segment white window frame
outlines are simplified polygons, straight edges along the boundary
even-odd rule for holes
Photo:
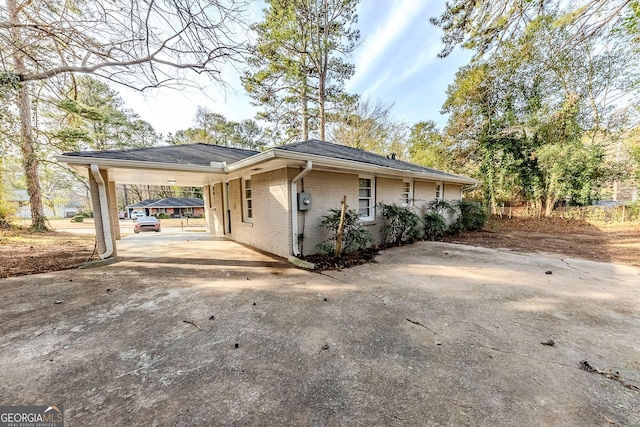
[[[375,203],[376,205],[375,196],[376,195],[375,188],[375,178],[372,176],[359,176],[358,183],[358,210],[359,216],[361,221],[373,221],[375,218]],[[360,205],[361,200],[369,200],[367,209],[370,215],[365,216],[360,212],[361,208]],[[370,189],[370,197],[361,197],[360,192],[361,189]],[[360,187],[361,180],[369,180],[370,184],[369,183],[370,187]]]
[[[242,195],[243,217],[243,222],[253,222],[253,205],[253,187],[251,177],[247,178],[242,178]],[[247,183],[249,183],[249,188],[247,188]]]
[[[435,187],[435,200],[443,200],[443,195],[444,197],[442,182],[436,182]]]
[[[413,195],[414,189],[413,180],[403,180],[403,184],[401,196],[402,204],[403,207],[409,207],[413,206]],[[406,188],[408,184],[408,189]]]

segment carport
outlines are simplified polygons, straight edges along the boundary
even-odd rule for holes
[[[212,181],[228,178],[226,162],[234,162],[257,153],[249,150],[230,149],[202,144],[196,144],[191,146],[171,147],[156,147],[152,150],[132,150],[66,153],[58,157],[58,161],[66,164],[88,178],[93,211],[98,255],[102,260],[117,255],[117,241],[121,239],[117,213],[116,184],[134,184],[141,185],[205,187]],[[208,203],[209,193],[204,191],[205,205]],[[217,158],[221,161],[207,161],[208,158]],[[209,221],[205,218],[209,232]]]

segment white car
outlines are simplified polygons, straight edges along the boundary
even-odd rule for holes
[[[133,211],[131,214],[131,218],[132,220],[136,220],[138,218],[147,216],[145,215],[147,214],[143,211]]]

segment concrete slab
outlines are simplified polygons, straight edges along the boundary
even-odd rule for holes
[[[0,313],[0,402],[5,405],[65,403],[68,425],[493,425],[639,425],[640,347],[640,269],[629,267],[429,242],[387,250],[377,257],[377,263],[338,272],[316,273],[295,269],[281,259],[258,253],[235,242],[148,232],[121,240],[121,262],[88,270],[68,271],[0,280],[3,309]],[[579,369],[582,360],[602,370],[610,368],[620,374],[607,376]],[[541,345],[552,338],[556,345]]]

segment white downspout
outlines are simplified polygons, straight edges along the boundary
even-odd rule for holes
[[[465,192],[474,190],[479,187],[478,186],[479,184],[477,183],[475,183],[467,187],[462,187],[460,191],[461,199],[463,198],[463,195]]]
[[[292,231],[293,255],[297,257],[300,253],[298,241],[298,220],[297,197],[297,182],[311,171],[312,167],[312,160],[307,160],[305,168],[295,177],[293,179],[291,183],[291,215]]]
[[[91,164],[90,166],[91,172],[98,186],[98,190],[100,203],[100,210],[102,219],[103,231],[105,241],[106,251],[102,254],[98,255],[100,259],[105,259],[111,256],[113,252],[113,244],[111,232],[111,227],[108,209],[107,198],[105,183],[100,173],[97,165]]]

